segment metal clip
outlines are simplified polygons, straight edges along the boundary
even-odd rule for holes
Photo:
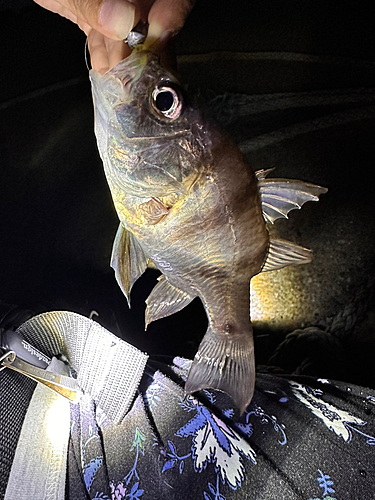
[[[145,41],[147,35],[148,27],[148,23],[145,23],[141,21],[138,22],[138,23],[128,35],[124,42],[128,44],[131,49],[134,49]]]
[[[34,366],[18,357],[14,351],[8,351],[0,356],[0,371],[6,368],[9,368],[30,378],[37,382],[41,383],[56,393],[66,398],[72,402],[77,403],[83,393],[79,387],[76,380],[68,376],[57,374]],[[0,353],[5,351],[0,349]]]

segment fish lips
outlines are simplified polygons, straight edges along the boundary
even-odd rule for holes
[[[95,131],[98,138],[102,137],[103,148],[105,148],[104,135],[109,131],[108,127],[113,128],[124,138],[143,137],[148,135],[152,136],[153,123],[147,117],[147,110],[142,109],[148,106],[147,96],[149,92],[149,77],[142,78],[146,67],[157,57],[151,52],[140,50],[134,52],[127,58],[103,75],[94,70],[90,70],[90,76],[95,114]]]
[[[134,52],[127,58],[123,60],[110,70],[103,75],[92,69],[89,74],[91,82],[94,101],[95,106],[104,105],[113,107],[118,103],[128,103],[132,98],[133,90],[149,60],[155,56],[151,53],[143,51]]]

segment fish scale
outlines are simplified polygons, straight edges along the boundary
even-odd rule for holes
[[[250,279],[259,272],[278,269],[287,265],[308,263],[311,259],[311,252],[290,242],[270,240],[266,224],[287,216],[290,210],[301,207],[306,201],[316,201],[326,189],[299,181],[283,179],[266,179],[269,170],[254,173],[241,152],[229,137],[186,94],[176,77],[160,65],[156,55],[139,47],[127,58],[103,76],[92,70],[91,77],[95,114],[95,130],[99,150],[120,222],[110,262],[120,287],[129,301],[132,286],[145,270],[150,259],[163,275],[146,301],[146,324],[179,311],[196,297],[200,298],[208,315],[209,324],[190,369],[185,388],[186,393],[211,388],[221,390],[229,394],[242,413],[253,396],[255,380],[254,348],[250,318]],[[167,91],[166,100],[156,98]],[[169,106],[158,107],[160,102],[169,102]]]

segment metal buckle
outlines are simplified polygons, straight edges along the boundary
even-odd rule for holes
[[[8,366],[4,365],[3,366],[3,361],[7,361],[11,364],[14,360],[16,356],[15,352],[13,351],[9,351],[7,352],[6,352],[0,356],[0,372],[6,368]],[[0,353],[3,352],[0,348]]]
[[[24,375],[32,379],[37,382],[41,383],[56,393],[66,398],[72,402],[77,403],[83,393],[75,379],[68,376],[57,374],[34,366],[18,357],[14,351],[5,351],[0,349],[0,353],[5,353],[0,356],[0,371],[8,368]]]

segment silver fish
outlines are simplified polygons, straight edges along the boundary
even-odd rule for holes
[[[315,201],[327,189],[300,181],[281,179],[266,179],[267,171],[253,172],[239,149],[220,127],[203,113],[186,95],[177,78],[161,66],[155,54],[137,48],[132,54],[103,76],[92,70],[91,77],[95,114],[95,131],[99,150],[120,223],[114,244],[111,262],[116,278],[128,301],[132,286],[152,261],[162,274],[147,300],[146,324],[179,311],[197,297],[201,299],[207,313],[209,325],[192,364],[185,386],[186,393],[211,388],[227,392],[242,413],[250,402],[254,391],[255,373],[253,338],[250,317],[250,279],[259,272],[277,269],[290,264],[302,264],[311,261],[311,251],[285,241],[270,240],[266,224],[287,215],[290,210],[301,207],[306,201]]]

